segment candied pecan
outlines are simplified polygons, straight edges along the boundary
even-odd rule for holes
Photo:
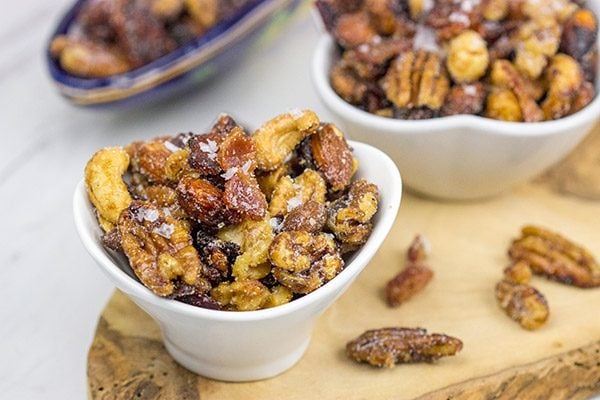
[[[523,121],[523,116],[519,102],[517,97],[512,90],[493,86],[487,98],[487,103],[485,113],[487,117],[494,119],[506,121],[519,122]]]
[[[133,190],[136,195],[136,198],[148,201],[162,208],[164,212],[168,213],[177,219],[182,220],[186,219],[187,215],[183,209],[180,206],[178,202],[178,195],[176,190],[166,185],[137,185]]]
[[[56,58],[63,69],[70,74],[81,77],[98,78],[121,74],[131,69],[129,63],[119,51],[113,48],[87,40],[71,38],[64,36],[57,36],[52,41],[50,47],[51,54]]]
[[[236,258],[232,268],[232,275],[237,279],[261,279],[268,275],[271,269],[267,262],[269,249],[274,237],[269,217],[267,215],[264,220],[256,221],[247,218],[242,223],[219,230],[218,237],[222,240],[235,243],[239,245],[241,254]]]
[[[433,110],[429,108],[425,107],[420,107],[416,108],[398,108],[394,109],[392,114],[395,118],[407,120],[418,120],[431,119],[437,117],[439,114],[437,110]]]
[[[410,264],[402,271],[387,283],[386,290],[386,296],[389,305],[395,307],[403,303],[412,297],[417,293],[423,290],[432,278],[433,277],[433,273],[427,266],[419,264]]]
[[[132,200],[122,176],[128,169],[130,162],[130,158],[127,152],[121,147],[111,147],[100,150],[94,154],[85,167],[85,183],[89,199],[96,209],[98,219],[103,230],[107,232],[111,230],[117,222],[122,211],[128,207]]]
[[[331,124],[323,124],[315,134],[311,136],[311,148],[314,162],[319,170],[321,172],[333,191],[337,191],[344,190],[350,183],[353,173],[353,161],[352,153],[343,135],[335,125]]]
[[[521,231],[522,237],[514,241],[509,250],[509,255],[513,261],[522,261],[527,263],[535,274],[543,275],[550,279],[566,284],[584,288],[600,287],[600,266],[591,254],[584,248],[558,234],[543,228],[534,226],[524,226]]]
[[[362,7],[363,0],[315,0],[315,5],[321,16],[325,26],[328,31],[332,31],[339,16],[343,14],[356,11]]]
[[[426,330],[421,328],[405,328],[391,327],[367,331],[355,339],[347,343],[346,352],[349,357],[358,362],[364,362],[376,367],[385,367],[390,368],[395,366],[395,364],[421,362],[432,362],[442,357],[456,355],[462,348],[463,344],[459,339],[442,334],[428,334]]]
[[[466,83],[473,82],[481,78],[486,73],[489,63],[489,54],[487,48],[487,44],[477,32],[470,30],[466,30],[454,38],[450,41],[446,63],[449,72],[453,80],[458,83]]]
[[[248,279],[231,282],[225,282],[216,287],[211,290],[211,295],[220,305],[224,310],[247,311],[258,310],[264,306],[270,299],[270,293],[269,289],[257,280]]]
[[[573,104],[584,81],[583,71],[577,61],[565,54],[556,54],[552,59],[545,73],[549,86],[548,92],[546,98],[542,104],[542,109],[547,119],[558,119],[570,114]]]
[[[327,190],[325,181],[320,174],[315,171],[307,168],[302,174],[293,179],[289,176],[285,176],[280,179],[273,191],[269,207],[269,213],[273,216],[283,216],[298,206],[310,200],[316,201],[321,204],[325,204]]]
[[[594,13],[588,9],[579,9],[568,19],[563,27],[562,38],[560,49],[564,53],[578,60],[582,59],[584,55],[590,51],[596,42],[598,28],[598,24]]]
[[[521,284],[513,282],[507,280],[503,280],[496,285],[495,292],[496,298],[499,305],[509,317],[517,322],[524,328],[530,330],[534,330],[540,328],[546,321],[549,315],[549,310],[547,302],[545,298],[538,290],[527,284]]]
[[[167,159],[173,154],[165,145],[166,139],[162,138],[157,138],[146,142],[138,143],[134,143],[129,146],[129,150],[131,157],[132,171],[141,173],[151,182],[161,184],[168,182],[166,167]]]
[[[441,109],[441,115],[446,116],[464,114],[471,114],[476,115],[481,113],[485,106],[485,102],[487,95],[486,85],[480,81],[475,83],[466,85],[456,85],[451,88],[448,94],[446,101]]]
[[[377,186],[361,179],[352,183],[347,194],[333,202],[328,211],[327,226],[339,241],[347,246],[347,248],[357,248],[366,242],[373,228],[372,219],[377,211],[379,199],[379,192]]]
[[[333,90],[342,98],[346,101],[352,104],[361,104],[367,89],[367,83],[354,72],[351,68],[341,61],[338,61],[333,67],[330,72],[330,80]]]
[[[514,49],[514,43],[508,35],[502,35],[490,46],[488,51],[490,60],[490,65],[493,65],[497,60],[502,59],[509,59]]]
[[[427,107],[437,111],[442,105],[447,94],[449,86],[449,81],[440,57],[437,53],[432,53],[421,50],[417,52],[411,51],[403,53],[393,62],[381,83],[388,99],[398,107],[403,108],[410,108]]]
[[[259,169],[267,171],[273,170],[281,165],[296,146],[306,137],[315,133],[320,125],[319,119],[313,111],[307,110],[293,110],[288,113],[283,114],[263,124],[253,135],[256,147],[256,160]]]
[[[374,25],[371,20],[369,13],[363,10],[361,10],[356,12],[343,14],[337,20],[332,33],[338,44],[346,48],[352,48],[371,41],[378,33]]]
[[[447,0],[437,0],[434,6],[425,19],[426,24],[435,30],[437,35],[440,40],[448,40],[475,25],[482,19],[481,2],[470,0],[461,1]]]
[[[526,80],[508,60],[497,60],[493,65],[490,80],[492,85],[511,90],[516,97],[518,101],[523,120],[526,122],[538,122],[544,120],[544,113],[535,101],[531,94]]]
[[[385,74],[389,61],[396,57],[403,52],[411,50],[412,46],[412,42],[405,38],[384,38],[376,41],[365,43],[354,49],[348,50],[344,52],[339,63],[343,68],[347,68],[351,71],[355,73],[358,78],[369,80],[378,79]]]
[[[560,43],[561,28],[554,18],[548,17],[532,19],[521,26],[516,33],[516,52],[514,64],[519,71],[526,76],[532,79],[537,79],[542,73],[548,62],[548,57],[555,55],[558,50]]]
[[[323,204],[310,200],[305,203],[291,210],[285,217],[282,223],[281,231],[295,231],[318,232],[322,230],[326,222],[327,215],[325,206]]]
[[[119,218],[118,227],[121,238],[121,245],[127,257],[134,272],[144,285],[158,295],[163,296],[171,294],[174,289],[173,280],[181,277],[187,284],[195,286],[200,292],[206,292],[210,287],[208,280],[201,276],[202,266],[199,256],[192,244],[192,239],[190,234],[183,223],[166,214],[154,204],[142,201],[133,201],[129,207],[122,212]]]
[[[226,208],[223,198],[223,192],[207,180],[203,179],[186,176],[181,179],[177,186],[178,200],[180,206],[190,217],[203,224],[210,226],[217,226],[221,224],[227,224],[234,223],[239,220],[239,216]]]
[[[311,233],[302,231],[280,232],[274,239],[269,250],[269,260],[274,265],[273,274],[279,283],[295,293],[307,294],[313,291],[332,279],[343,269],[344,263],[336,248],[334,240],[325,233]]]
[[[511,282],[518,284],[524,284],[528,283],[531,279],[532,273],[530,266],[526,262],[522,261],[516,261],[504,269],[504,279]]]

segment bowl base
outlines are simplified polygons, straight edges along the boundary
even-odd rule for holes
[[[211,364],[197,360],[197,357],[188,354],[166,337],[164,337],[164,342],[167,352],[172,356],[174,360],[187,369],[197,374],[207,378],[221,381],[234,382],[242,382],[263,380],[274,377],[288,370],[299,361],[306,351],[310,342],[310,335],[304,342],[293,351],[282,357],[276,359],[272,361],[257,365],[249,365],[237,367],[233,366],[229,366],[225,367],[220,364]]]

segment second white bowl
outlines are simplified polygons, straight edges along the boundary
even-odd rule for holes
[[[343,293],[374,256],[393,225],[401,201],[402,185],[398,169],[387,155],[372,147],[361,143],[349,142],[360,163],[357,178],[364,178],[378,186],[380,191],[379,210],[374,219],[374,229],[366,244],[346,260],[346,267],[339,275],[319,289],[287,304],[264,310],[241,312],[218,311],[200,308],[157,296],[139,282],[134,276],[127,259],[106,250],[101,243],[102,232],[97,222],[94,209],[88,199],[84,183],[80,182],[76,189],[74,197],[74,218],[79,235],[86,249],[101,269],[115,285],[151,316],[160,326],[166,349],[180,364],[194,372],[210,378],[228,381],[246,381],[263,379],[275,376],[293,366],[306,351],[316,318]]]
[[[596,97],[592,103],[578,113],[560,120],[536,123],[516,123],[499,121],[471,115],[463,115],[416,121],[410,121],[387,118],[368,113],[346,102],[336,94],[330,85],[329,74],[332,63],[339,57],[338,49],[332,39],[327,35],[322,36],[313,55],[312,70],[313,82],[322,101],[334,115],[346,134],[352,138],[386,150],[402,171],[405,184],[414,190],[433,197],[462,200],[488,197],[499,194],[538,175],[567,155],[593,127],[600,114],[600,96]],[[600,16],[600,1],[591,5]]]

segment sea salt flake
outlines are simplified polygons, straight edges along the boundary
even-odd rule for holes
[[[278,231],[280,228],[282,224],[282,220],[281,222],[278,218],[271,218],[269,221],[271,227],[274,231]]]
[[[221,178],[222,176],[225,180],[229,180],[238,172],[238,168],[236,167],[230,167],[225,173],[221,174]]]
[[[242,165],[241,170],[244,174],[249,174],[249,171],[252,165],[252,160],[248,160]]]
[[[448,17],[448,21],[455,23],[459,23],[463,25],[470,25],[470,19],[466,14],[459,12],[452,12]]]
[[[304,116],[304,111],[298,108],[293,108],[288,111],[288,112],[294,119],[298,119]]]
[[[199,146],[201,151],[206,152],[210,160],[215,160],[217,156],[218,146],[216,142],[212,140],[209,139],[206,143],[201,142]]]
[[[165,143],[164,141],[164,145],[169,151],[174,152],[176,152],[182,149],[171,142],[170,141],[166,141]]]
[[[137,211],[133,216],[137,221],[141,222],[144,220],[151,222],[155,221],[159,218],[159,214],[158,210],[143,208],[145,207],[140,207]]]
[[[153,229],[153,232],[167,239],[170,239],[175,230],[175,229],[174,225],[165,223],[162,223],[161,225]]]
[[[430,28],[421,24],[417,26],[415,35],[413,39],[413,50],[422,50],[434,52],[439,52],[440,49],[437,43],[437,37],[435,32]]]
[[[289,212],[301,205],[303,204],[303,200],[301,194],[289,199],[287,203],[287,211]]]
[[[475,96],[477,92],[476,87],[473,85],[467,85],[465,86],[464,87],[464,93],[470,96]]]

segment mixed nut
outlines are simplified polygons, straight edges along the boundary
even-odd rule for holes
[[[100,78],[124,73],[145,65],[169,53],[193,39],[203,35],[220,22],[234,16],[248,1],[241,0],[87,0],[77,14],[75,22],[66,35],[54,37],[50,45],[50,52],[64,70],[70,74],[85,78]]]
[[[378,187],[362,179],[352,180],[358,164],[343,135],[334,125],[321,122],[315,113],[309,110],[292,110],[265,123],[251,136],[228,115],[222,114],[209,132],[202,134],[185,133],[100,150],[89,161],[85,170],[85,181],[90,201],[95,207],[99,223],[105,233],[103,239],[105,246],[126,255],[135,274],[143,284],[156,294],[206,308],[242,311],[274,307],[314,291],[335,277],[344,269],[344,254],[359,249],[367,240],[373,228],[373,218],[378,209],[379,197]]]
[[[330,85],[342,99],[366,111],[381,116],[402,119],[425,119],[462,114],[478,115],[506,121],[533,122],[558,119],[576,113],[594,99],[598,51],[597,40],[598,23],[595,14],[585,6],[585,1],[565,0],[371,0],[317,0],[316,5],[328,30],[338,45],[340,56],[334,62],[330,72]]]

